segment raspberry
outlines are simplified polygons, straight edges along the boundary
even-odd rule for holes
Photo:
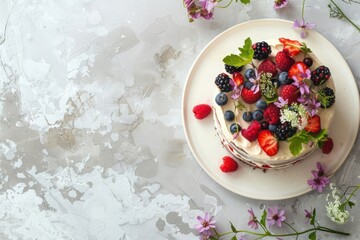
[[[319,66],[319,67],[315,69],[315,70],[311,72],[311,79],[314,85],[317,86],[318,86],[324,83],[330,78],[331,74],[330,70],[325,66]]]
[[[258,60],[262,60],[268,58],[268,57],[271,52],[271,47],[266,42],[262,41],[263,42],[258,42],[253,44],[252,47],[254,51],[254,53],[253,58]]]
[[[273,75],[271,76],[276,76],[278,72],[276,67],[275,63],[270,60],[271,59],[267,59],[263,61],[259,64],[258,68],[258,72],[260,73],[264,72],[265,73],[270,73]]]
[[[276,55],[275,59],[276,65],[281,71],[288,71],[290,68],[295,62],[295,60],[289,56],[289,55],[288,51],[279,51]]]
[[[230,81],[231,80],[229,76],[227,74],[223,73],[222,73],[218,75],[215,80],[215,84],[217,85],[221,92],[227,92],[231,91],[233,87],[231,86]]]
[[[228,156],[224,156],[223,158],[223,162],[221,166],[220,167],[221,171],[227,173],[236,171],[238,168],[238,163],[232,158]]]
[[[258,134],[261,129],[261,125],[259,121],[254,120],[248,127],[247,129],[242,129],[241,132],[242,136],[247,139],[247,140],[251,142],[256,140],[258,136]]]
[[[280,110],[279,108],[275,106],[276,105],[272,103],[268,105],[268,106],[265,110],[263,116],[268,123],[274,125],[278,124],[280,121]]]
[[[295,134],[296,132],[296,128],[292,127],[290,123],[291,122],[285,122],[281,124],[276,128],[275,133],[276,136],[279,141],[283,141],[289,138]]]
[[[334,144],[332,138],[328,138],[324,141],[326,142],[323,142],[321,147],[322,151],[324,154],[328,154],[332,151]]]
[[[211,112],[211,106],[210,106],[206,104],[200,104],[195,106],[194,105],[193,111],[195,118],[199,119],[203,119],[207,117]]]

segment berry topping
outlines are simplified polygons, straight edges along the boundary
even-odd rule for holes
[[[307,67],[311,67],[313,63],[313,62],[312,58],[308,57],[307,57],[303,59],[303,61]]]
[[[206,104],[200,104],[195,106],[194,106],[193,110],[192,110],[194,114],[195,118],[199,119],[203,119],[207,117],[211,112],[211,106],[210,106]]]
[[[269,124],[269,125],[268,129],[272,132],[275,133],[276,130],[278,125]]]
[[[233,75],[233,81],[235,82],[236,86],[239,86],[243,84],[244,82],[244,78],[242,74],[238,72],[235,72]]]
[[[267,130],[263,130],[259,132],[258,137],[258,142],[260,146],[263,150],[268,156],[272,156],[276,155],[279,149],[279,144],[276,138],[271,131]]]
[[[224,117],[226,121],[233,121],[235,117],[235,115],[233,111],[229,110],[227,110],[226,112],[225,110]]]
[[[285,122],[277,126],[276,131],[275,129],[275,134],[278,140],[280,141],[284,141],[291,137],[295,134],[297,129],[291,126],[290,122]]]
[[[241,132],[242,136],[247,139],[247,140],[251,142],[256,140],[258,136],[258,134],[261,129],[261,125],[258,121],[254,120],[248,127],[247,129],[242,129]]]
[[[244,84],[244,87],[248,89],[249,91],[251,89],[254,84],[252,82],[248,81],[247,80]]]
[[[307,73],[308,68],[303,62],[299,61],[297,62],[291,66],[291,67],[288,71],[288,77],[292,79],[296,78],[299,81],[303,80],[306,76],[306,71]],[[310,75],[310,72],[309,73]]]
[[[329,154],[332,150],[334,145],[332,138],[327,138],[321,145],[322,152],[325,154]]]
[[[261,125],[262,130],[267,130],[269,127],[269,123],[267,121],[263,121],[262,120]]]
[[[274,103],[272,103],[268,105],[268,106],[265,110],[263,116],[265,119],[265,120],[269,122],[270,126],[273,125],[277,125],[280,121],[280,109],[277,107],[276,107]]]
[[[238,132],[241,131],[241,126],[240,125],[236,123],[232,123],[230,127],[230,132],[233,134]]]
[[[271,73],[273,77],[274,76],[278,75],[277,74],[277,69],[275,63],[273,62],[269,59],[266,59],[264,60],[259,64],[258,68],[258,72],[260,73],[264,72],[267,73]]]
[[[232,90],[233,88],[233,87],[230,83],[230,78],[227,74],[223,73],[222,73],[218,75],[215,80],[215,83],[222,93],[223,92],[228,92]]]
[[[258,109],[254,111],[252,115],[254,120],[261,121],[263,118],[263,111],[259,109]]]
[[[312,133],[318,133],[321,129],[321,121],[320,116],[316,115],[313,116],[307,119],[307,126],[303,129],[305,129],[305,131]]]
[[[324,83],[330,78],[331,74],[330,70],[325,66],[319,66],[319,67],[315,69],[315,70],[311,72],[311,79],[314,85],[317,86],[318,86]]]
[[[262,60],[268,58],[268,57],[271,52],[271,47],[266,42],[262,41],[262,42],[253,43],[252,48],[254,51],[254,53],[253,58],[258,60]]]
[[[249,104],[253,104],[254,103],[261,98],[261,91],[259,91],[256,93],[253,92],[255,91],[250,90],[245,87],[246,88],[242,88],[241,92],[241,96],[244,102]]]
[[[249,111],[245,112],[244,112],[242,116],[243,120],[247,122],[251,122],[253,120],[253,116],[251,112]]]
[[[286,71],[282,72],[281,71],[279,75],[278,78],[280,85],[284,85],[291,84],[293,82],[295,82],[290,78],[288,76],[288,72]]]
[[[260,109],[265,109],[267,106],[267,104],[265,100],[261,99],[256,102],[256,107]]]
[[[246,79],[249,80],[251,78],[255,78],[255,70],[252,68],[248,68],[250,69],[246,69],[245,74],[244,74]]]
[[[295,60],[291,57],[290,56],[288,52],[288,51],[283,50],[285,51],[279,51],[276,55],[275,59],[276,65],[281,71],[288,71],[290,68],[295,62]]]
[[[236,72],[241,72],[241,71],[243,68],[243,66],[238,67],[232,66],[225,64],[225,69],[227,73],[232,74]]]
[[[284,45],[283,50],[284,50],[288,51],[289,55],[293,57],[298,55],[301,51],[302,52],[305,54],[311,52],[311,50],[307,47],[305,43],[300,43],[300,42],[296,40],[292,40],[284,38],[279,38],[279,41]]]
[[[222,93],[218,93],[215,98],[215,102],[219,105],[221,106],[225,105],[228,101],[228,98],[226,94],[221,92]]]
[[[300,96],[300,92],[298,88],[296,86],[292,85],[285,85],[281,88],[279,96],[283,98],[285,102],[287,100],[288,100],[288,104],[290,105],[295,102],[297,101],[297,100]]]
[[[323,108],[328,108],[332,106],[335,102],[335,95],[334,91],[330,88],[328,87],[322,88],[324,89],[319,90],[318,95],[318,100],[320,101],[322,109]]]
[[[220,167],[221,171],[227,173],[236,171],[238,168],[238,163],[232,158],[228,156],[224,156],[222,160],[223,160],[223,162]]]

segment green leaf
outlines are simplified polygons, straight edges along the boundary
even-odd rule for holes
[[[232,223],[231,221],[230,223],[231,229],[235,234],[237,231],[233,224]]]
[[[302,130],[290,138],[288,140],[289,144],[289,148],[291,152],[295,157],[297,155],[301,152],[302,148],[302,144],[306,144],[310,141],[314,139],[309,133],[304,130]]]
[[[309,235],[309,240],[316,240],[317,239],[316,236],[316,232],[314,231],[315,232],[311,232]]]
[[[241,3],[245,4],[249,4],[251,0],[240,0],[241,2]]]
[[[264,226],[266,226],[266,222],[267,212],[266,210],[263,210],[263,213],[261,217],[260,223]]]
[[[319,141],[317,142],[325,141],[328,135],[328,131],[325,129],[321,129],[319,132],[314,134],[315,133],[310,133],[310,135],[313,139],[314,137],[314,140]]]
[[[314,210],[313,210],[310,222],[311,225],[314,225],[315,224],[316,214],[316,210],[314,207]]]
[[[350,201],[348,201],[348,204],[351,209],[355,204],[354,202]]]
[[[237,240],[237,238],[235,234],[231,239],[232,240]]]
[[[244,46],[241,48],[239,48],[240,53],[239,55],[233,54],[227,55],[223,60],[224,63],[231,66],[240,67],[250,63],[252,61],[253,57],[254,51],[252,48],[252,42],[250,38],[248,37],[244,42]]]

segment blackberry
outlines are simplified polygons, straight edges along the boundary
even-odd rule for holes
[[[318,98],[321,104],[321,107],[324,108],[328,108],[332,106],[335,102],[335,95],[334,91],[330,88],[328,87],[326,87],[322,89],[318,92]]]
[[[243,66],[238,67],[232,66],[225,64],[225,69],[227,73],[232,74],[235,72],[241,72],[243,68]]]
[[[330,70],[325,66],[319,66],[319,67],[315,69],[315,70],[311,72],[311,79],[314,85],[317,86],[318,86],[324,83],[330,78],[331,74]]]
[[[215,80],[215,83],[222,93],[223,92],[228,92],[232,90],[232,87],[230,83],[230,78],[227,74],[223,73],[222,73],[218,75]]]
[[[290,122],[285,122],[277,126],[276,131],[275,129],[275,134],[278,140],[280,141],[284,141],[289,138],[293,136],[296,132],[296,128],[291,126]]]
[[[271,47],[266,42],[262,41],[262,42],[253,43],[252,48],[254,51],[254,53],[253,58],[258,60],[262,60],[268,58],[268,57],[271,52]]]

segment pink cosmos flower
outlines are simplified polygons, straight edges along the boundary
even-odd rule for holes
[[[279,97],[278,100],[278,102],[274,102],[274,105],[279,108],[283,108],[284,106],[288,104],[288,99],[285,100],[281,97]]]
[[[317,166],[317,172],[316,170],[312,170],[311,172],[313,176],[313,179],[308,180],[307,182],[311,187],[313,189],[317,190],[318,192],[322,192],[323,190],[330,182],[328,178],[325,174],[324,168],[318,161]]]
[[[274,9],[276,10],[280,9],[284,7],[288,4],[288,1],[286,0],[274,0]]]
[[[282,222],[285,221],[286,217],[284,216],[285,212],[284,210],[280,210],[278,207],[274,207],[272,208],[268,208],[268,214],[267,219],[266,217],[269,227],[270,227],[275,224],[279,227],[283,226],[282,225]]]
[[[258,223],[256,216],[255,216],[252,208],[251,207],[248,211],[249,215],[250,214],[249,218],[248,227],[249,225],[251,229],[252,228],[256,230],[256,228],[257,230],[259,226]]]
[[[295,20],[293,26],[295,28],[300,30],[300,34],[301,38],[305,38],[306,36],[307,29],[311,29],[315,27],[315,24],[313,23],[305,23],[305,21],[303,18],[301,21]]]
[[[309,99],[306,106],[308,111],[309,112],[311,116],[313,116],[317,113],[317,109],[321,106],[321,103],[319,102],[317,102],[315,98],[311,98],[313,99]]]
[[[197,220],[200,222],[193,227],[196,228],[199,233],[205,233],[202,235],[207,235],[210,231],[210,230],[215,228],[215,224],[216,222],[213,216],[210,216],[209,213],[205,213],[205,217],[197,216]]]
[[[313,217],[312,214],[313,210],[308,211],[308,210],[305,209],[305,213],[306,221],[305,223],[309,223],[310,219]]]

